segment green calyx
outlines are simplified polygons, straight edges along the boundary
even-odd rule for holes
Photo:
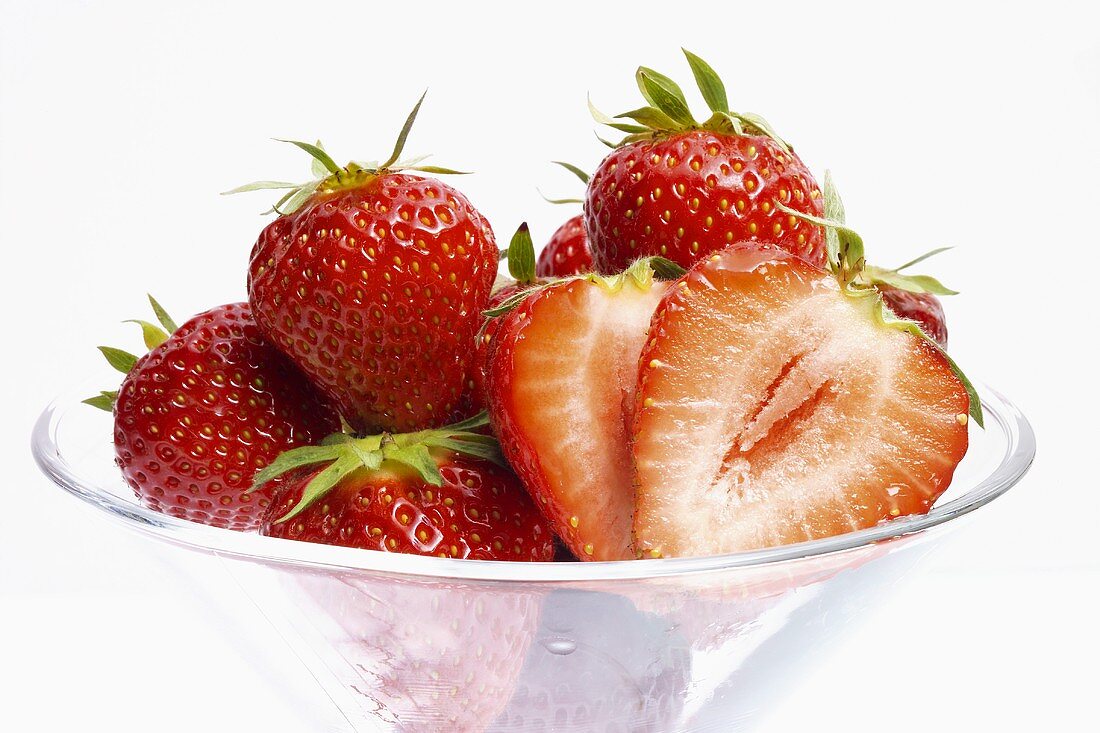
[[[844,205],[830,175],[826,170],[823,192],[825,217],[818,217],[794,210],[775,200],[776,207],[788,214],[823,227],[825,231],[828,267],[840,283],[843,292],[850,297],[869,299],[872,315],[880,323],[889,327],[908,332],[925,340],[943,354],[955,375],[963,385],[969,399],[969,414],[979,426],[984,428],[984,419],[979,397],[972,383],[953,359],[913,321],[900,318],[885,304],[876,286],[882,284],[916,293],[928,293],[951,295],[956,293],[929,276],[901,274],[901,271],[950,248],[938,248],[892,270],[866,265],[864,242],[857,232],[846,225]]]
[[[821,226],[825,233],[827,265],[846,290],[860,284],[866,266],[864,242],[859,234],[845,223],[845,213],[843,203],[833,182],[830,172],[826,170],[823,191],[825,217],[819,217],[792,209],[778,200],[774,201],[775,206],[782,211],[805,221]]]
[[[603,276],[592,273],[587,273],[580,276],[613,292],[621,290],[624,285],[629,283],[641,290],[645,291],[651,287],[654,280],[669,281],[678,279],[686,273],[686,269],[668,259],[658,256],[638,258],[623,272],[610,276]]]
[[[536,259],[533,243],[527,222],[523,222],[512,237],[506,255],[509,273],[514,280],[521,285],[528,284],[533,284],[537,281],[536,272]]]
[[[824,228],[826,243],[827,263],[830,270],[846,288],[883,285],[915,293],[930,293],[938,295],[954,295],[958,292],[948,288],[932,276],[907,274],[902,271],[952,248],[943,247],[932,250],[894,269],[888,269],[866,264],[865,247],[861,236],[846,224],[845,209],[830,172],[825,172],[823,191],[824,217],[818,217],[794,210],[776,199],[775,206],[786,213]]]
[[[863,277],[866,283],[875,286],[882,285],[916,293],[929,293],[937,295],[955,295],[959,292],[948,288],[935,278],[927,275],[912,275],[904,273],[902,271],[933,256],[951,249],[951,247],[940,247],[932,250],[894,269],[888,269],[867,265],[864,270]]]
[[[307,484],[298,503],[276,521],[281,522],[291,519],[327,493],[349,475],[363,469],[375,471],[385,468],[387,463],[396,468],[411,470],[430,486],[442,486],[443,480],[436,460],[432,455],[432,449],[452,451],[506,466],[496,438],[472,431],[488,425],[487,413],[483,411],[476,416],[446,427],[403,434],[379,434],[359,438],[343,433],[330,434],[320,445],[299,447],[282,453],[268,466],[256,473],[250,491],[255,491],[274,479],[298,468],[324,466]]]
[[[762,135],[772,138],[788,153],[791,149],[763,117],[750,113],[735,112],[730,109],[725,86],[720,77],[708,63],[686,49],[682,49],[694,76],[697,86],[712,114],[706,119],[698,122],[691,111],[682,89],[670,78],[650,68],[640,66],[636,72],[637,85],[647,105],[612,117],[598,111],[589,99],[589,110],[596,122],[626,134],[618,143],[603,142],[612,148],[662,135],[691,130],[707,130],[726,135]]]
[[[537,291],[559,283],[582,280],[593,283],[612,293],[620,290],[628,283],[641,290],[649,290],[654,280],[669,281],[677,279],[687,273],[683,267],[663,257],[653,256],[638,259],[625,270],[615,275],[605,276],[594,273],[585,273],[552,280],[523,289],[503,301],[493,308],[483,311],[483,315],[487,319],[500,317],[512,311],[528,297]],[[485,327],[483,323],[482,333]]]
[[[426,90],[408,116],[399,134],[391,155],[383,162],[350,162],[341,168],[325,150],[319,139],[315,144],[293,140],[277,140],[294,145],[312,156],[311,172],[314,179],[301,183],[274,181],[258,181],[223,192],[224,195],[260,190],[286,190],[284,194],[268,213],[290,215],[316,194],[326,194],[345,189],[363,186],[374,178],[385,173],[408,170],[434,174],[464,174],[465,172],[437,166],[421,165],[426,156],[409,159],[400,159],[410,131],[426,95]]]
[[[152,296],[148,295],[148,299],[159,325],[142,320],[128,320],[123,323],[134,323],[140,326],[147,350],[152,350],[166,341],[178,328],[175,323],[163,308]],[[122,349],[106,346],[97,347],[110,366],[124,375],[128,374],[138,361],[139,357]],[[118,396],[118,391],[101,391],[100,393],[81,402],[108,412],[112,411]]]

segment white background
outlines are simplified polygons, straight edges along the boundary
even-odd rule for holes
[[[431,89],[406,151],[435,153],[437,163],[478,171],[457,181],[505,238],[525,218],[541,240],[571,212],[542,203],[534,187],[554,195],[577,195],[579,184],[546,161],[565,158],[591,170],[603,155],[584,105],[586,91],[609,112],[636,106],[632,69],[641,62],[690,81],[679,47],[694,49],[724,74],[734,107],[765,113],[816,172],[831,167],[855,224],[880,264],[897,263],[937,245],[958,245],[927,266],[963,293],[947,302],[953,355],[969,372],[1013,397],[1035,423],[1040,459],[1023,484],[988,509],[879,609],[822,670],[805,681],[765,729],[919,730],[964,728],[1094,730],[1100,574],[1097,471],[1096,260],[1100,245],[1100,51],[1093,2],[868,4],[765,2],[514,5],[489,13],[466,3],[397,3],[402,13],[367,4],[0,2],[0,295],[3,299],[4,479],[0,534],[0,728],[14,730],[110,729],[123,732],[213,730],[307,731],[293,700],[216,633],[185,583],[148,555],[149,545],[125,536],[47,483],[32,466],[26,445],[33,418],[53,394],[79,383],[110,385],[115,378],[93,349],[99,343],[139,345],[137,334],[119,320],[141,315],[147,289],[179,316],[243,297],[245,260],[271,198],[262,193],[224,199],[216,193],[251,179],[302,177],[308,166],[302,154],[269,138],[322,139],[338,159],[384,157],[410,105],[425,87]]]

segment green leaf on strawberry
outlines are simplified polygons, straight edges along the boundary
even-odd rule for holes
[[[884,268],[868,265],[865,269],[863,275],[868,283],[874,285],[884,284],[899,289],[915,293],[930,293],[938,295],[954,295],[959,293],[948,288],[935,278],[927,275],[910,275],[902,273],[897,270],[888,270]]]
[[[570,163],[561,161],[551,161],[555,164],[560,166],[574,174],[582,183],[587,185],[590,179],[590,175],[579,167]]]
[[[151,294],[147,294],[148,300],[158,321],[168,334],[174,333],[179,328],[173,320],[155,298]]]
[[[143,336],[143,340],[146,346],[150,350],[157,347],[167,339],[169,334],[159,327],[144,320],[131,319],[123,322],[130,323],[135,323],[141,327]]]
[[[517,283],[527,284],[536,282],[536,261],[533,243],[527,222],[523,222],[518,228],[511,239],[507,252],[508,269],[511,276]]]
[[[118,391],[102,391],[101,393],[92,397],[82,400],[83,403],[111,413],[118,396]]]
[[[351,473],[361,469],[379,470],[387,461],[410,469],[429,485],[441,486],[444,481],[431,454],[432,447],[477,457],[505,467],[496,439],[473,431],[488,425],[487,414],[483,413],[447,427],[402,434],[386,433],[357,438],[341,433],[326,438],[320,445],[300,447],[280,454],[273,462],[255,475],[252,490],[259,490],[271,481],[293,470],[317,464],[328,464],[308,482],[298,503],[276,521],[282,522],[291,519],[325,494]]]
[[[730,111],[725,85],[712,67],[697,55],[682,48],[700,92],[712,112],[711,116],[702,122],[696,121],[681,87],[669,77],[648,67],[639,66],[635,74],[637,86],[648,105],[611,117],[597,110],[589,99],[589,110],[596,122],[625,133],[626,137],[616,145],[608,144],[615,147],[650,138],[655,134],[665,134],[693,130],[706,130],[728,134],[760,134],[772,138],[784,152],[790,152],[790,148],[763,117],[754,113]],[[618,122],[624,118],[632,119],[636,124]]]
[[[112,347],[104,346],[97,347],[112,368],[123,374],[128,374],[137,362],[138,357],[126,351]]]
[[[728,113],[729,107],[725,86],[721,79],[711,66],[702,59],[686,49],[682,49],[690,66],[701,94],[711,110],[717,113]]]

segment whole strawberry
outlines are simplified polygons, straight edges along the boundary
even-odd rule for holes
[[[262,521],[260,532],[269,536],[365,549],[467,559],[547,561],[554,559],[553,533],[515,475],[505,465],[493,438],[470,431],[488,424],[483,415],[443,429],[407,434],[369,436],[358,439],[346,436],[284,454],[256,477],[257,488],[282,475],[286,479]]]
[[[885,285],[876,285],[885,303],[897,316],[914,322],[943,349],[947,349],[948,339],[945,315],[941,301],[931,292],[914,292],[897,287]]]
[[[582,214],[570,218],[556,230],[539,254],[536,269],[537,276],[543,278],[555,278],[591,272],[593,268],[592,256],[584,226],[584,218]],[[561,161],[553,162],[571,172],[586,186],[590,180],[590,175],[577,166]],[[568,198],[547,199],[551,204],[572,204],[583,203],[582,199]]]
[[[713,114],[704,122],[696,122],[679,86],[669,78],[643,66],[637,70],[637,82],[647,106],[610,118],[592,109],[597,121],[628,134],[600,164],[589,183],[585,205],[585,226],[596,270],[608,274],[623,270],[639,256],[661,255],[685,267],[738,241],[770,241],[820,267],[826,263],[822,231],[778,209],[777,202],[812,215],[822,215],[821,193],[810,171],[764,119],[754,114],[731,112],[722,81],[704,60],[685,51],[699,87]]]
[[[150,352],[139,358],[118,349],[100,347],[110,364],[127,375],[117,393],[108,391],[86,402],[110,411],[113,402],[116,463],[142,503],[155,510],[192,521],[237,530],[255,529],[270,499],[270,490],[249,494],[254,475],[286,450],[317,441],[340,428],[338,416],[280,352],[265,342],[246,303],[222,305],[197,315],[178,329],[164,311],[152,301],[164,330],[140,320]]]
[[[536,271],[539,277],[553,278],[585,273],[592,270],[593,262],[584,227],[583,215],[576,215],[568,220],[557,229],[539,254]]]
[[[262,183],[240,188],[288,187],[292,189],[274,209],[280,216],[262,231],[252,253],[249,271],[249,301],[266,336],[290,357],[338,407],[351,425],[361,431],[405,431],[443,425],[455,419],[472,369],[472,344],[495,277],[498,251],[489,224],[461,193],[439,180],[411,175],[403,171],[449,173],[448,169],[400,164],[398,159],[420,102],[408,118],[390,158],[380,165],[351,163],[341,168],[317,145],[294,143],[314,156],[319,179],[303,185]]]

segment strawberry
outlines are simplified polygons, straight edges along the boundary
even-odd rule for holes
[[[161,307],[149,297],[163,329],[139,320],[149,352],[140,358],[117,349],[100,347],[110,364],[126,375],[118,392],[105,392],[85,402],[113,412],[116,461],[125,479],[144,505],[166,514],[214,526],[238,530],[255,529],[270,499],[270,489],[256,494],[247,493],[255,473],[272,462],[283,451],[316,441],[340,428],[338,417],[286,358],[264,341],[247,303],[223,305],[197,315],[178,329]]]
[[[489,366],[488,391],[490,416],[504,454],[565,544],[578,558],[588,561],[630,558],[630,520],[633,498],[629,430],[638,359],[651,315],[667,286],[655,280],[650,261],[642,260],[623,273],[612,277],[580,276],[554,282],[511,304],[514,308],[501,317]]]
[[[885,303],[897,316],[914,322],[943,349],[947,348],[948,336],[944,311],[940,300],[931,293],[920,293],[886,285],[878,285],[877,287]]]
[[[636,462],[635,551],[642,557],[718,554],[818,538],[870,526],[899,515],[926,512],[946,488],[968,445],[968,414],[981,424],[981,409],[973,389],[950,359],[911,322],[894,319],[875,290],[849,278],[862,260],[862,241],[848,229],[832,229],[839,240],[843,277],[835,277],[775,246],[743,242],[696,265],[662,301],[653,318],[647,344],[641,355],[632,451]]]
[[[450,173],[448,169],[397,163],[419,106],[419,101],[405,124],[391,157],[380,165],[350,163],[341,169],[318,144],[293,143],[314,156],[319,179],[300,185],[261,181],[235,191],[282,187],[292,189],[274,209],[280,216],[261,231],[252,253],[248,278],[250,303],[265,334],[297,364],[339,408],[350,424],[359,431],[407,431],[446,424],[455,418],[472,368],[472,344],[495,277],[498,253],[489,224],[460,192],[436,179],[413,176],[404,171]]]
[[[289,451],[256,476],[255,485],[260,488],[279,476],[285,478],[260,526],[261,535],[375,550],[468,559],[550,561],[554,557],[553,534],[513,473],[503,464],[494,438],[470,431],[488,424],[483,414],[446,428],[407,434],[386,434],[357,438],[338,433],[323,444]]]
[[[585,226],[596,270],[604,273],[619,272],[638,256],[661,255],[685,267],[737,241],[769,241],[822,267],[826,261],[823,232],[776,208],[777,202],[809,214],[822,215],[820,192],[811,172],[764,119],[754,114],[731,112],[722,80],[701,58],[685,51],[698,85],[713,114],[704,122],[696,122],[679,86],[669,78],[643,66],[637,70],[637,83],[649,105],[611,118],[591,108],[596,121],[628,134],[599,165],[588,186],[585,207]]]
[[[563,277],[590,272],[593,268],[592,257],[584,227],[583,214],[570,218],[557,229],[538,255],[537,272],[538,277],[552,278]],[[572,173],[587,187],[591,176],[577,166],[559,161],[553,161]],[[547,199],[550,203],[559,204],[583,203],[582,199],[565,198],[561,199]]]
[[[592,255],[589,248],[583,222],[583,215],[578,215],[569,219],[557,229],[539,254],[536,273],[540,277],[555,278],[590,272],[593,266]]]

